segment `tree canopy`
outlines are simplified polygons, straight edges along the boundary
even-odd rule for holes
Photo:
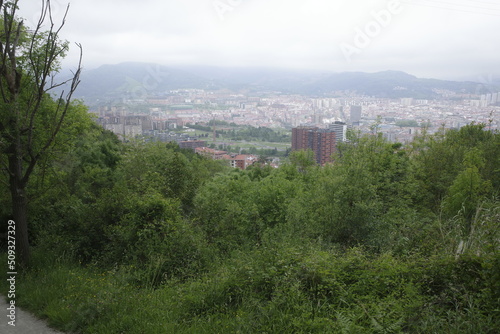
[[[30,257],[28,229],[28,199],[27,189],[36,167],[50,154],[54,147],[62,145],[64,140],[59,135],[62,129],[70,133],[68,114],[84,115],[78,112],[84,106],[72,101],[72,96],[79,83],[80,64],[71,79],[61,82],[55,81],[55,74],[59,69],[60,61],[67,51],[68,43],[58,39],[65,20],[57,27],[52,19],[51,4],[49,0],[43,1],[39,22],[30,30],[24,26],[23,20],[17,17],[18,0],[0,1],[1,19],[2,25],[0,43],[0,145],[2,169],[11,197],[12,216],[16,224],[19,255],[21,263],[28,264]],[[56,97],[51,94],[53,89],[66,85],[67,90]],[[73,123],[74,127],[82,129],[89,122],[83,122],[79,125]],[[49,29],[43,32],[42,28],[48,21]]]

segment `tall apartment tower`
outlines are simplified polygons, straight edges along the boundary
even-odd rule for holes
[[[336,141],[338,142],[342,142],[346,141],[347,133],[347,127],[346,123],[338,121],[335,121],[335,122],[329,125],[329,129],[330,129],[335,132],[336,136]]]
[[[330,129],[320,129],[316,127],[299,127],[292,129],[292,151],[311,149],[314,153],[315,159],[318,164],[323,165],[331,161],[331,156],[335,153],[336,145],[336,133]]]
[[[351,106],[350,109],[350,120],[351,124],[359,123],[361,119],[362,113],[362,106]]]

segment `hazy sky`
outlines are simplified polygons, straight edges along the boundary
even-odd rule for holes
[[[72,0],[68,17],[62,36],[69,41],[81,43],[84,49],[84,67],[89,68],[128,61],[154,62],[166,65],[186,64],[236,66],[288,67],[334,71],[366,71],[401,70],[422,77],[459,79],[463,78],[487,81],[493,75],[500,74],[500,0],[273,0]],[[20,0],[21,15],[31,27],[41,8],[41,0]],[[64,0],[52,0],[55,18],[62,16],[68,1]],[[64,64],[72,65],[76,62],[75,53],[70,53]]]

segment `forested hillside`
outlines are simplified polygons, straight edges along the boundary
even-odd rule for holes
[[[32,265],[18,277],[17,303],[45,318],[53,326],[64,331],[82,333],[496,333],[500,331],[500,211],[498,196],[500,184],[500,134],[489,131],[484,124],[472,124],[457,130],[442,131],[435,135],[423,135],[409,145],[392,144],[377,135],[367,136],[351,133],[350,143],[342,144],[333,164],[322,167],[313,164],[307,152],[293,152],[289,162],[277,169],[258,165],[246,171],[232,169],[169,144],[134,142],[123,144],[113,134],[88,124],[75,139],[48,157],[29,182],[29,223],[33,256]],[[2,222],[10,218],[8,193],[2,190]]]
[[[68,333],[500,333],[500,133],[490,131],[487,124],[470,124],[458,130],[443,130],[434,135],[423,134],[409,145],[389,143],[378,133],[368,136],[350,132],[348,143],[340,143],[332,165],[316,166],[309,151],[291,153],[289,162],[276,169],[260,164],[243,171],[180,149],[178,145],[134,140],[123,143],[113,134],[94,123],[85,105],[73,97],[80,82],[82,47],[77,43],[80,57],[69,81],[59,81],[56,75],[71,44],[59,38],[69,9],[43,0],[39,17],[34,23],[18,17],[18,0],[0,1],[0,234],[0,286],[9,306],[2,318],[14,327],[17,307],[22,307],[47,320],[51,326]],[[248,128],[226,134],[238,138],[285,141],[287,137],[261,128]],[[129,77],[106,75],[122,93],[134,88],[144,71],[137,67]],[[379,83],[395,87],[386,76],[406,79],[409,85],[436,84],[397,73],[375,74]],[[159,84],[189,83],[199,78],[169,70],[169,80],[155,79]],[[253,74],[269,88],[286,79],[262,78],[258,72]],[[328,78],[311,83],[325,90],[337,89]],[[61,20],[54,19],[54,12],[63,12]]]

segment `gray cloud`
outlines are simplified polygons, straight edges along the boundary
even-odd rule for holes
[[[333,71],[373,71],[389,69],[403,70],[418,75],[445,78],[472,76],[495,71],[498,66],[499,43],[495,40],[495,32],[500,30],[500,5],[489,4],[489,10],[478,8],[474,1],[458,0],[454,6],[448,1],[434,1],[432,6],[428,6],[429,2],[421,0],[361,0],[355,1],[305,0],[185,0],[181,1],[149,0],[73,0],[63,37],[71,41],[83,43],[86,67],[94,67],[102,64],[129,61],[157,62],[164,64],[195,64],[251,66],[274,66],[321,69]],[[41,4],[36,1],[30,4],[21,2],[21,10],[28,23],[33,22]],[[61,15],[65,7],[65,0],[52,0],[56,17]],[[76,54],[71,52],[64,64],[75,63]],[[350,57],[346,57],[345,47],[352,52]]]

